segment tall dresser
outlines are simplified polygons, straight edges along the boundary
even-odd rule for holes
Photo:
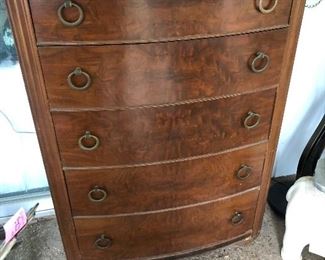
[[[267,193],[304,6],[304,0],[19,0],[7,0],[22,67],[62,237],[68,259],[152,259],[183,255],[244,239],[257,237],[261,225]]]

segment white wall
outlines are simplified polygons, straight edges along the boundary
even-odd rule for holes
[[[9,54],[2,41],[3,36],[2,33],[7,16],[4,1],[0,0],[0,134],[1,138],[0,155],[0,223],[7,221],[6,217],[12,215],[21,207],[24,207],[27,211],[39,201],[38,215],[49,214],[53,213],[53,204],[47,189],[48,185],[46,176],[29,105],[20,66],[16,62],[15,55]],[[37,193],[30,193],[26,196],[26,192],[37,191]],[[10,38],[5,39],[10,40]]]
[[[293,73],[286,107],[283,122],[273,174],[276,176],[288,175],[295,174],[301,154],[310,137],[314,131],[325,112],[325,11],[325,0],[319,6],[313,9],[306,9],[303,21]]]
[[[32,117],[26,93],[24,87],[24,83],[19,64],[13,64],[8,61],[0,64],[0,79],[1,83],[0,94],[0,135],[2,138],[0,149],[0,165],[1,163],[0,176],[1,181],[0,188],[0,197],[4,194],[18,192],[27,192],[27,191],[48,186],[45,172]]]

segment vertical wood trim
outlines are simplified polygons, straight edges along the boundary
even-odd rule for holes
[[[281,127],[285,106],[290,82],[297,46],[305,5],[305,0],[294,0],[293,2],[290,19],[290,24],[287,42],[284,53],[285,56],[281,71],[283,71],[280,80],[280,84],[277,92],[277,96],[275,104],[275,107],[270,135],[270,139],[267,151],[267,157],[263,174],[261,188],[258,201],[254,225],[253,228],[253,237],[257,236],[261,228],[263,217],[265,209],[267,196],[271,179],[271,175],[274,163]]]
[[[14,36],[16,41],[17,50],[20,58],[20,64],[26,88],[41,150],[55,208],[57,220],[59,225],[67,258],[72,260],[76,260],[77,255],[80,258],[78,247],[75,234],[75,228],[72,219],[72,215],[67,192],[64,175],[61,166],[61,162],[55,136],[54,128],[49,110],[44,82],[34,33],[32,20],[29,8],[28,0],[7,0],[7,5]]]

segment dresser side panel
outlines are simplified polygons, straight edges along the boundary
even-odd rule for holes
[[[59,225],[66,254],[68,259],[80,259],[79,252],[75,235],[75,228],[72,219],[71,211],[63,173],[61,167],[61,163],[51,116],[49,110],[42,72],[38,55],[33,27],[33,23],[30,14],[29,6],[27,0],[7,0],[7,6],[19,56],[20,64],[25,84],[40,145],[53,200],[55,208],[57,220]]]
[[[295,57],[298,39],[305,6],[305,0],[294,0],[292,6],[290,20],[289,32],[284,54],[285,54],[282,66],[282,72],[278,89],[274,110],[267,153],[264,171],[262,178],[261,190],[258,201],[253,232],[253,237],[257,236],[261,228],[266,204],[266,200],[271,178],[272,171],[274,163],[281,127],[288,91]]]

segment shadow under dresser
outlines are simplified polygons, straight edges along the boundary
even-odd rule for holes
[[[244,239],[257,237],[260,228],[276,149],[304,6],[304,0],[56,0],[7,0],[8,7],[29,97],[62,237],[68,259],[154,259],[183,255]]]

